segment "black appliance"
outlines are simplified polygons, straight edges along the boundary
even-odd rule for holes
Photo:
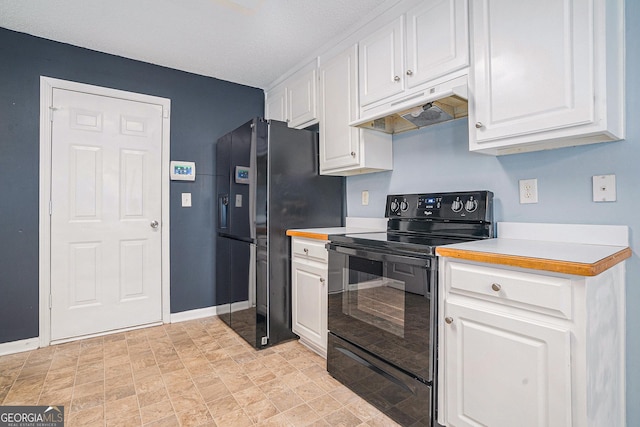
[[[216,148],[217,224],[216,253],[216,301],[217,311],[222,320],[254,347],[261,348],[297,337],[291,330],[290,242],[286,234],[287,229],[295,228],[343,226],[344,213],[344,178],[318,175],[318,141],[316,132],[288,128],[284,122],[255,118],[218,139]]]
[[[386,213],[388,220],[387,232],[333,235],[327,245],[329,250],[328,343],[327,368],[330,374],[403,426],[436,426],[437,328],[437,271],[436,246],[493,237],[493,193],[486,191],[450,193],[397,195],[387,196]]]

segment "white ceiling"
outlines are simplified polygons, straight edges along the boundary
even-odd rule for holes
[[[392,0],[0,0],[0,27],[103,52],[260,88],[265,88],[320,48],[362,23],[362,19],[376,10],[386,8]]]

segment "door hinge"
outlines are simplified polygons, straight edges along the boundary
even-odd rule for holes
[[[50,199],[49,204],[49,214],[51,217],[52,213],[52,202]]]
[[[51,106],[49,107],[50,115],[50,121],[53,122],[54,120],[54,112],[58,109],[55,107]]]
[[[53,308],[52,307],[52,296],[50,293],[49,298],[49,309]]]
[[[170,113],[169,108],[164,108],[163,111],[163,118],[167,118],[167,120],[170,116]]]

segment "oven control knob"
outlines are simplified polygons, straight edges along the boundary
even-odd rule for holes
[[[459,212],[461,211],[463,207],[463,203],[461,200],[457,199],[452,202],[451,208],[453,212]]]
[[[397,213],[399,209],[400,205],[397,200],[398,199],[393,199],[390,205],[390,209],[392,213]]]
[[[473,212],[477,209],[478,205],[478,202],[472,198],[465,203],[465,210],[468,212]]]
[[[406,211],[408,208],[408,204],[406,200],[402,200],[402,202],[400,204],[400,208],[402,211]]]

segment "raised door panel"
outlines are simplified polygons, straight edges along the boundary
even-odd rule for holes
[[[520,320],[516,317],[495,314],[488,311],[448,302],[445,307],[445,316],[453,321],[444,327],[445,357],[445,408],[447,425],[456,427],[469,426],[514,427],[548,427],[572,425],[571,354],[571,334],[569,330],[548,325]]]
[[[533,2],[516,2],[509,0],[480,0],[472,2],[471,16],[473,37],[473,70],[470,91],[474,96],[470,110],[470,125],[471,139],[476,141],[480,150],[482,143],[508,137],[591,123],[594,119],[594,71],[592,57],[594,35],[591,14],[591,2],[545,0]]]
[[[357,46],[353,46],[330,60],[320,68],[320,130],[319,134],[320,172],[360,165],[359,137],[359,129],[349,126],[349,123],[357,117]]]
[[[319,267],[294,261],[292,265],[292,298],[293,310],[292,314],[293,326],[293,331],[307,341],[326,351],[327,327],[327,294],[326,279],[327,273],[326,268]]]
[[[400,93],[404,90],[404,15],[397,19],[366,38],[360,41],[359,60],[359,84],[360,106],[364,106],[387,97]]]
[[[298,128],[306,127],[317,120],[317,71],[314,64],[313,69],[304,72],[287,84],[287,116],[289,120],[289,127]]]
[[[406,78],[406,86],[411,88],[467,66],[469,62],[469,48],[468,13],[467,0],[426,0],[407,12],[407,63],[405,72]]]
[[[283,88],[277,88],[268,92],[266,97],[265,114],[265,118],[270,119],[287,122],[286,102],[285,89]]]

